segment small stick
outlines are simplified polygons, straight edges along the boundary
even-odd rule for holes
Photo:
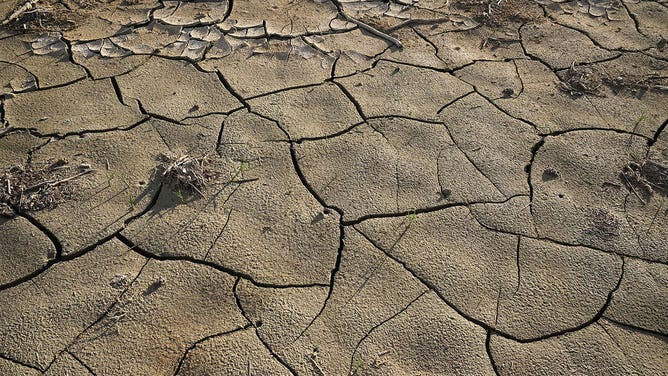
[[[46,181],[36,184],[25,189],[22,191],[25,192],[30,191],[41,187],[47,185],[51,187],[58,185],[77,178],[92,172],[95,170],[91,169],[88,169],[90,170],[87,170],[77,174],[61,180],[55,181]]]
[[[312,364],[313,367],[315,372],[320,376],[325,376],[325,374],[324,372],[317,363],[314,356],[308,356],[308,358]]]
[[[355,24],[360,28],[365,30],[370,33],[387,41],[394,45],[399,49],[403,49],[403,45],[398,39],[391,36],[363,22],[349,16],[339,7],[339,13],[348,21]]]
[[[14,20],[15,19],[19,18],[22,14],[32,9],[39,0],[29,0],[22,6],[8,17],[7,19],[3,20],[0,24],[1,25],[5,25]]]
[[[90,173],[94,172],[96,170],[90,169],[89,169],[75,175],[49,184],[49,185],[53,187],[54,186],[59,185],[66,182],[77,178],[87,174]]]

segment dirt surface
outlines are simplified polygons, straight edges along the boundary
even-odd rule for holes
[[[668,367],[668,2],[637,0],[393,0],[389,1],[321,0],[170,1],[166,0],[11,0],[0,4],[0,375],[559,375],[662,375]]]

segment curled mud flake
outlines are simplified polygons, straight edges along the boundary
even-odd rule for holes
[[[73,54],[79,55],[83,57],[84,58],[88,58],[93,57],[96,53],[96,52],[90,49],[88,45],[90,43],[81,43],[79,44],[75,44],[72,46],[72,50]]]
[[[131,52],[120,47],[108,39],[105,39],[101,48],[100,51],[101,56],[111,58],[115,58],[128,56],[132,54]]]
[[[39,37],[30,43],[31,48],[33,53],[37,55],[52,55],[57,56],[67,52],[67,45],[57,36],[53,36],[48,34],[44,34]]]
[[[17,93],[22,92],[29,91],[37,89],[37,83],[35,78],[31,73],[23,77],[19,77],[15,78],[10,81],[10,86],[13,92]]]
[[[202,58],[204,54],[206,47],[208,46],[208,42],[202,40],[196,39],[189,39],[181,55],[182,56],[194,60],[198,60]]]

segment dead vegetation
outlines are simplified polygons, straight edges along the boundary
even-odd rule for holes
[[[599,89],[601,85],[601,79],[591,68],[587,67],[577,66],[573,63],[569,69],[565,71],[559,85],[559,89],[573,97],[579,97],[585,94],[599,96]]]
[[[653,194],[657,193],[663,196],[668,196],[668,166],[651,160],[646,160],[641,163],[631,162],[623,168],[620,177],[625,186],[629,189],[644,203],[648,203]]]
[[[166,183],[171,185],[175,192],[182,198],[186,194],[191,195],[197,193],[201,198],[205,197],[203,192],[210,181],[218,175],[210,168],[207,156],[202,156],[196,157],[187,155],[177,156],[171,156],[162,154],[158,156],[159,165],[158,170],[159,175],[163,178]]]
[[[453,9],[463,11],[473,18],[477,21],[492,26],[505,26],[510,23],[520,22],[536,21],[543,17],[543,12],[540,6],[535,2],[531,0],[456,0],[452,3]]]
[[[0,177],[0,203],[22,212],[32,212],[54,208],[60,203],[68,199],[73,191],[73,182],[86,175],[94,172],[90,165],[83,163],[75,165],[61,159],[42,167],[36,166],[29,166],[25,168],[16,166],[11,168]]]
[[[585,95],[604,96],[600,90],[603,84],[612,90],[615,95],[629,95],[640,99],[649,91],[659,92],[664,94],[668,93],[668,76],[661,75],[657,73],[652,73],[644,75],[640,75],[631,73],[619,74],[621,73],[614,74],[600,70],[596,70],[591,66],[577,66],[574,61],[569,68],[559,73],[560,79],[559,86],[560,90],[567,93],[573,97],[578,97]]]
[[[18,1],[14,11],[5,17],[1,22],[2,26],[12,30],[31,32],[58,32],[70,30],[83,20],[85,13],[80,10],[92,7],[99,1],[91,0],[66,1],[60,0],[28,0],[26,1]]]

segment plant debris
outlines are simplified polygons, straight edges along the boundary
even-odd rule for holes
[[[530,0],[455,0],[452,4],[453,8],[457,10],[466,12],[477,21],[492,26],[503,26],[513,22],[524,22],[533,21],[539,19],[543,14],[542,10],[538,4]]]
[[[573,97],[579,97],[586,94],[599,96],[599,88],[601,84],[600,80],[594,73],[592,69],[587,67],[578,67],[573,63],[565,73],[564,79],[560,81],[559,88]]]
[[[203,192],[209,181],[215,177],[216,173],[208,167],[208,160],[206,156],[195,157],[187,155],[177,156],[170,156],[163,154],[159,154],[158,161],[162,163],[158,166],[158,170],[161,176],[168,182],[176,186],[177,192],[184,190],[191,193],[194,191],[202,197],[205,197]]]
[[[578,97],[585,95],[604,96],[599,90],[603,84],[612,90],[615,95],[624,94],[633,96],[640,99],[649,91],[660,93],[668,93],[668,76],[653,72],[642,75],[628,71],[611,73],[604,70],[595,70],[590,66],[576,66],[574,61],[569,68],[559,73],[560,79],[559,88],[573,97]]]
[[[622,182],[644,203],[648,202],[651,197],[655,192],[668,197],[668,166],[649,160],[647,160],[640,164],[633,162],[624,167],[620,175]]]
[[[74,166],[63,159],[60,159],[41,168],[30,166],[24,168],[16,166],[11,168],[0,177],[0,203],[20,212],[32,212],[54,208],[60,203],[68,199],[73,191],[72,184],[75,180],[95,171],[86,162]]]

